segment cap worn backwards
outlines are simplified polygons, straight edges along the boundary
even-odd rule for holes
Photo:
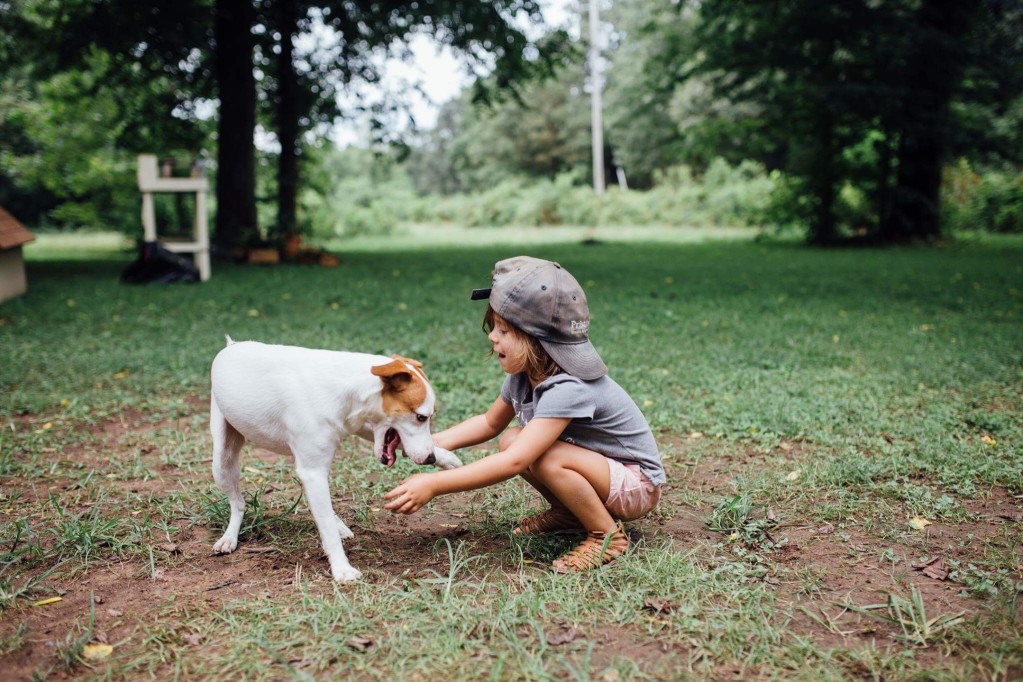
[[[488,298],[495,313],[537,339],[556,363],[567,372],[583,380],[594,380],[606,374],[607,369],[588,337],[590,318],[586,298],[582,288],[572,275],[558,263],[526,256],[519,256],[500,261],[496,264],[491,289],[476,289],[470,297],[474,300]]]

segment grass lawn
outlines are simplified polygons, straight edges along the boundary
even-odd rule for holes
[[[246,267],[217,262],[206,285],[122,286],[117,276],[132,257],[110,236],[45,237],[27,249],[29,295],[0,305],[0,679],[131,678],[495,680],[866,679],[1010,680],[1023,675],[1023,238],[976,238],[940,248],[824,251],[721,234],[709,241],[659,232],[563,232],[563,240],[529,246],[498,231],[445,232],[432,244],[427,227],[391,240],[339,245],[341,267]],[[627,528],[635,546],[627,559],[584,575],[556,576],[547,567],[572,539],[512,537],[510,527],[537,504],[520,482],[438,499],[416,516],[396,518],[381,509],[382,494],[417,468],[407,460],[381,470],[364,442],[345,441],[332,481],[336,508],[356,533],[345,549],[365,580],[353,585],[334,585],[290,461],[247,447],[242,471],[249,506],[237,553],[211,557],[229,511],[209,472],[208,368],[225,338],[406,355],[422,361],[440,396],[439,429],[487,407],[503,379],[480,329],[482,305],[468,301],[469,290],[486,284],[494,261],[521,252],[563,262],[587,289],[592,314],[591,336],[616,378],[643,408],[658,437],[669,478],[660,508]]]

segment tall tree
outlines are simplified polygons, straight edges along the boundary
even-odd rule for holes
[[[188,111],[199,97],[215,93],[220,105],[217,127],[217,213],[214,243],[225,250],[259,235],[256,209],[254,136],[258,101],[271,101],[277,107],[272,119],[282,147],[278,176],[281,231],[291,229],[295,222],[295,195],[298,185],[302,135],[337,115],[335,92],[356,74],[371,80],[377,77],[373,56],[415,31],[425,31],[464,52],[471,61],[489,66],[492,84],[503,89],[544,63],[544,52],[531,53],[532,44],[518,21],[523,17],[536,22],[540,16],[537,0],[445,0],[381,3],[376,0],[323,0],[319,2],[289,2],[285,0],[155,0],[143,3],[127,0],[100,3],[78,0],[57,3],[25,0],[30,7],[18,17],[33,15],[58,47],[49,63],[50,74],[74,68],[90,50],[99,49],[112,56],[108,78],[126,80],[158,76],[166,84],[164,106],[151,120],[168,119],[171,109]],[[309,15],[315,9],[335,33],[337,43],[326,57],[300,66],[294,52],[294,39],[309,27]],[[270,53],[277,57],[275,68],[255,63],[257,45],[254,33],[270,34]],[[267,76],[258,82],[252,71],[258,66]],[[149,97],[146,107],[158,100]],[[38,50],[41,63],[46,52]]]
[[[277,231],[284,234],[297,232],[297,194],[299,183],[299,159],[301,152],[301,119],[303,108],[299,98],[303,95],[295,61],[295,39],[301,30],[299,19],[300,3],[283,0],[278,0],[271,5],[274,12],[274,33],[278,41],[275,72],[277,77],[276,106],[276,130],[281,149],[278,162],[277,183]]]
[[[251,0],[216,0],[214,8],[214,61],[220,107],[218,119],[216,197],[217,209],[214,242],[220,249],[228,250],[258,235],[258,227],[255,196],[255,158],[254,137],[256,121],[256,86],[253,71],[254,40],[252,34],[256,13]]]
[[[1004,3],[975,0],[856,0],[840,3],[818,3],[811,0],[791,0],[775,3],[733,3],[722,0],[702,2],[698,44],[703,55],[694,72],[710,75],[718,89],[731,98],[752,100],[762,105],[764,117],[789,149],[783,166],[798,178],[809,200],[809,240],[825,244],[841,239],[836,213],[840,188],[848,183],[874,199],[874,214],[867,230],[870,240],[885,242],[934,237],[940,233],[938,208],[942,166],[953,134],[949,109],[955,99],[969,97],[963,74],[985,72],[992,77],[998,63],[977,57],[988,52],[971,44],[989,44],[998,31]],[[1019,47],[1013,48],[1018,65]]]
[[[303,136],[315,130],[316,126],[344,113],[337,109],[337,92],[356,80],[379,82],[380,56],[414,33],[427,33],[440,42],[451,46],[478,65],[489,64],[492,71],[487,83],[504,90],[538,71],[549,71],[563,43],[549,40],[538,50],[515,21],[522,16],[535,23],[541,17],[536,0],[491,0],[487,2],[445,0],[380,3],[373,0],[327,0],[307,3],[288,0],[266,0],[261,7],[273,44],[266,47],[274,53],[272,76],[264,81],[268,91],[265,100],[274,104],[273,118],[281,149],[278,164],[278,218],[275,232],[292,232],[297,224],[296,210]],[[293,46],[300,35],[317,28],[332,31],[334,44],[325,54],[304,55],[300,69]]]
[[[203,39],[202,27],[191,20],[203,0],[160,0],[117,7],[80,0],[23,0],[7,4],[0,13],[0,60],[4,65],[0,89],[11,96],[4,101],[0,142],[0,187],[17,185],[16,204],[28,197],[44,198],[45,207],[29,199],[30,210],[45,209],[48,217],[64,224],[131,225],[137,221],[137,190],[126,171],[137,153],[157,149],[198,149],[208,132],[196,116],[190,102],[209,94],[211,80],[197,62],[194,45]],[[181,92],[190,93],[188,102],[179,98]]]
[[[881,9],[887,9],[893,2],[870,5],[863,0],[841,3],[819,3],[812,0],[792,0],[776,3],[731,3],[720,0],[708,0],[700,6],[701,20],[695,33],[701,56],[686,55],[694,73],[707,77],[719,93],[731,100],[758,103],[758,114],[774,136],[784,143],[783,167],[796,178],[808,200],[804,203],[811,241],[828,244],[838,237],[836,202],[840,186],[855,173],[844,152],[860,142],[875,123],[876,113],[867,100],[879,76],[874,50],[891,38]]]
[[[940,234],[939,201],[942,167],[949,138],[950,106],[968,62],[969,48],[965,38],[980,19],[983,7],[981,0],[924,0],[911,12],[909,30],[904,34],[903,58],[889,70],[885,81],[891,84],[897,107],[890,132],[897,145],[896,157],[897,173],[894,187],[880,220],[878,236],[884,242],[936,237]]]

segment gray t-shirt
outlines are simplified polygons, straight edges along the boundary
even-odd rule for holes
[[[502,399],[512,406],[520,425],[525,426],[532,418],[572,418],[570,422],[558,439],[599,453],[626,464],[638,464],[645,475],[655,485],[662,485],[666,480],[659,452],[650,427],[637,405],[619,385],[606,375],[594,381],[585,381],[568,374],[559,374],[549,378],[532,388],[524,372],[506,376],[501,392]]]

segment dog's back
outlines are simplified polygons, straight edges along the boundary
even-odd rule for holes
[[[288,433],[301,433],[313,428],[323,430],[323,420],[338,419],[333,429],[339,433],[347,430],[343,417],[348,413],[345,409],[324,411],[322,407],[331,405],[341,408],[348,404],[372,402],[372,395],[379,392],[380,382],[370,372],[371,366],[388,361],[387,357],[358,353],[331,351],[246,341],[229,343],[214,359],[211,370],[211,396],[226,421],[249,441],[258,446],[291,455],[287,440]],[[308,406],[304,409],[290,409],[282,415],[281,405]],[[301,424],[302,419],[315,423]]]

